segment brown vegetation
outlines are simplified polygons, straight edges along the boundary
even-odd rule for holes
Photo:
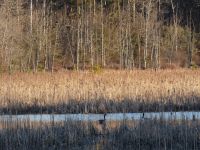
[[[198,121],[194,121],[190,122],[187,120],[174,121],[176,120],[166,121],[161,118],[159,119],[145,120],[141,120],[133,125],[129,122],[124,121],[115,124],[119,124],[112,128],[108,127],[106,134],[99,134],[98,129],[92,123],[88,122],[80,122],[82,121],[75,122],[67,121],[59,123],[52,122],[48,124],[41,122],[37,124],[33,122],[28,121],[0,121],[4,126],[0,130],[0,149],[31,150],[37,150],[60,149],[70,149],[74,150],[85,149],[114,149],[118,150],[125,149],[142,149],[149,150],[156,149],[154,150],[165,149],[174,149],[178,150],[187,149],[200,149],[200,127]]]
[[[199,76],[200,72],[199,70],[176,69],[174,70],[147,70],[143,71],[141,70],[127,71],[105,70],[99,70],[98,72],[86,71],[79,71],[81,72],[74,71],[51,73],[17,73],[9,75],[7,74],[1,74],[0,79],[0,107],[1,113],[79,113],[92,113],[115,112],[127,112],[150,111],[168,111],[175,110],[173,111],[188,110],[200,110],[200,80]]]

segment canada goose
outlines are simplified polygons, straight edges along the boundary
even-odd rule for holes
[[[106,117],[107,113],[104,114],[104,119],[99,120],[99,124],[105,124],[106,122]]]
[[[144,111],[142,114],[142,118],[144,119]]]
[[[143,111],[142,116],[142,120],[148,120],[150,118],[146,117],[145,118],[145,113]]]
[[[98,120],[99,125],[100,129],[100,134],[103,135],[106,133],[107,126],[106,128],[107,124],[106,123],[106,114],[107,116],[106,112],[104,115],[104,119]]]
[[[193,117],[192,120],[195,121],[196,119],[195,115],[193,113]]]

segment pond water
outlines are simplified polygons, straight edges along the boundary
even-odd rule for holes
[[[22,121],[24,120],[28,120],[37,122],[38,121],[42,121],[46,122],[53,121],[65,121],[69,120],[74,121],[97,121],[101,119],[103,119],[103,114],[27,114],[24,115],[0,115],[0,120],[13,120],[11,121],[18,120]],[[158,118],[162,118],[166,120],[173,119],[178,119],[176,120],[183,119],[193,120],[195,116],[195,119],[200,119],[200,112],[154,112],[148,113],[150,112],[146,113],[136,113],[110,113],[106,115],[106,120],[115,121],[130,120],[149,119]]]

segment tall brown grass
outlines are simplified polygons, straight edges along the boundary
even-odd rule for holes
[[[77,121],[79,122],[66,121],[58,123],[52,122],[46,124],[42,122],[36,123],[28,121],[15,121],[5,120],[0,122],[4,126],[0,130],[0,150],[35,150],[35,149],[39,150],[60,149],[58,150],[70,149],[74,150],[85,149],[85,150],[90,149],[98,150],[99,149],[106,150],[113,149],[117,150],[140,149],[150,150],[173,149],[179,150],[186,149],[195,149],[195,150],[200,148],[200,130],[199,121],[193,121],[191,122],[187,120],[175,121],[177,120],[166,121],[161,119],[141,120],[132,126],[124,120],[124,121],[120,123],[114,128],[107,127],[106,131],[103,135],[99,133],[97,128],[90,122],[85,122]]]
[[[9,112],[22,113],[30,112],[35,113],[52,112],[63,113],[70,112],[74,113],[81,112],[116,112],[121,111],[125,112],[130,111],[132,112],[137,111],[149,111],[168,110],[172,109],[179,110],[189,110],[193,109],[197,110],[200,109],[200,70],[175,69],[177,70],[160,70],[156,71],[150,70],[119,71],[115,70],[104,70],[100,72],[82,71],[78,72],[74,71],[59,72],[53,73],[14,73],[10,75],[6,74],[0,74],[0,111],[5,113]]]

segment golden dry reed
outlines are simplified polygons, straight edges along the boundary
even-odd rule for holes
[[[181,97],[196,96],[196,97],[200,96],[200,70],[190,70],[184,69],[178,70],[160,70],[156,71],[150,70],[141,71],[143,70],[127,71],[105,70],[101,72],[97,73],[89,71],[82,71],[78,72],[74,71],[59,72],[53,73],[14,73],[10,75],[6,74],[0,74],[0,106],[6,106],[11,103],[21,102],[32,105],[30,104],[37,102],[41,105],[62,103],[66,103],[70,100],[83,101],[91,101],[99,99],[110,100],[117,101],[118,102],[125,99],[134,100],[140,98],[149,102],[158,101],[162,98],[171,96],[172,101],[177,96]]]

